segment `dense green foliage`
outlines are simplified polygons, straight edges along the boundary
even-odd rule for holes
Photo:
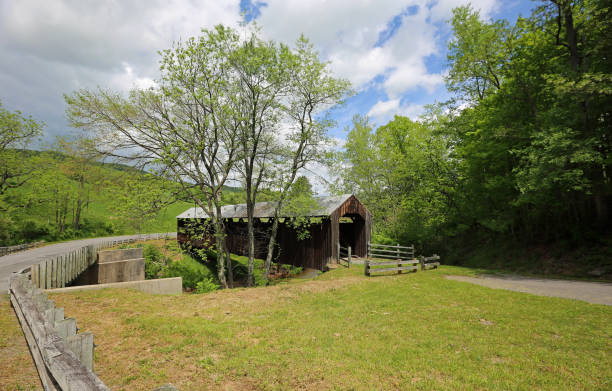
[[[601,238],[610,227],[609,209],[612,193],[610,180],[612,116],[612,9],[609,1],[544,1],[529,18],[519,18],[513,25],[506,21],[485,21],[469,6],[455,9],[451,23],[454,36],[449,45],[447,86],[455,95],[450,102],[433,107],[417,122],[400,116],[375,130],[364,118],[356,118],[347,140],[345,151],[340,154],[337,173],[345,177],[338,190],[355,192],[375,214],[375,239],[417,244],[440,249],[500,240],[516,243],[544,243],[561,239],[577,242]]]
[[[85,161],[74,155],[70,156],[56,152],[39,152],[22,150],[20,160],[24,167],[32,167],[31,177],[19,187],[8,189],[0,198],[4,207],[0,212],[0,246],[39,240],[53,241],[120,234],[176,231],[176,216],[192,204],[181,201],[167,205],[162,192],[169,192],[167,183],[130,167],[113,164],[102,164],[95,161]],[[138,187],[136,193],[131,185]]]

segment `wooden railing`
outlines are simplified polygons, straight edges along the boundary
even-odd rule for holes
[[[89,245],[52,258],[46,259],[39,263],[31,266],[30,270],[32,282],[36,288],[44,289],[61,288],[65,287],[75,280],[78,276],[96,262],[96,255],[98,250],[113,247],[118,245],[140,241],[159,239],[166,237],[175,237],[175,233],[164,233],[160,234],[146,234],[136,238],[104,241],[93,245]]]
[[[44,243],[44,241],[40,241],[38,242],[28,243],[17,245],[5,247],[0,247],[0,256],[2,256],[7,255],[12,253],[29,249],[40,245]]]
[[[427,257],[422,257],[424,256],[419,257],[419,259],[421,266],[421,270],[424,270],[438,268],[440,265],[440,261],[439,263],[440,258],[438,255],[434,254],[433,256]]]
[[[366,276],[370,276],[374,273],[385,272],[398,272],[398,274],[402,274],[403,271],[411,271],[416,272],[418,269],[419,260],[415,259],[403,260],[399,259],[395,261],[373,261],[366,258],[364,271]],[[394,267],[387,267],[389,266],[396,266]],[[405,265],[411,265],[409,266],[403,266]]]
[[[337,245],[338,249],[338,258],[339,262],[344,260],[345,257],[346,259],[347,265],[350,269],[351,264],[352,252],[351,246],[345,247],[341,246],[339,242]]]
[[[414,250],[414,246],[386,245],[381,244],[367,243],[367,257],[364,270],[366,275],[371,277],[372,273],[387,272],[396,272],[400,274],[404,271],[411,271],[415,272],[419,269],[418,265],[420,264],[422,270],[437,268],[440,264],[438,255],[427,257],[420,256],[417,260],[415,257]]]
[[[399,244],[395,246],[371,243],[367,243],[367,258],[399,259],[404,260],[414,259],[414,246],[400,246]]]
[[[26,275],[17,273],[11,276],[9,282],[9,296],[15,312],[23,330],[43,386],[44,390],[61,391],[75,390],[92,391],[110,391],[93,372],[94,346],[93,334],[89,332],[77,333],[76,320],[72,318],[64,318],[64,308],[56,308],[53,301],[48,299],[45,293],[33,285]]]

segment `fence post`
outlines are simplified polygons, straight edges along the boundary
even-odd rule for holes
[[[340,252],[340,243],[338,240],[337,245],[337,258],[339,264],[340,261],[340,257],[341,259]]]
[[[425,268],[424,257],[422,256],[420,256],[419,259],[421,267],[422,272]]]
[[[368,276],[370,275],[369,270],[369,265],[370,263],[369,258],[365,260],[364,268],[364,272],[366,276]]]
[[[399,244],[397,244],[397,248],[396,253],[397,253],[398,269],[398,274],[402,274],[402,270],[398,268],[400,268],[402,267],[401,260],[400,249]]]
[[[366,258],[370,258],[371,248],[371,244],[368,240],[367,244],[366,257]]]
[[[351,246],[348,246],[348,266],[350,269],[351,263]]]

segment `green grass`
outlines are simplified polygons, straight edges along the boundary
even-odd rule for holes
[[[534,245],[523,243],[507,238],[499,239],[481,243],[475,243],[465,242],[458,248],[447,251],[448,255],[444,257],[443,262],[473,268],[479,268],[490,273],[514,273],[527,276],[568,279],[604,281],[612,281],[612,235],[608,233],[603,233],[591,242],[584,242],[558,241],[553,243]],[[598,270],[598,275],[591,274]]]
[[[604,390],[612,388],[612,368],[609,364],[612,353],[612,307],[571,300],[543,297],[482,287],[444,279],[445,274],[474,274],[471,270],[453,267],[396,276],[364,277],[362,267],[327,272],[315,280],[280,284],[275,286],[221,291],[202,295],[152,296],[141,293],[109,290],[52,295],[57,305],[65,307],[67,316],[75,316],[83,330],[93,331],[96,336],[96,371],[110,388],[120,390],[150,389],[169,381],[182,389],[373,389],[481,389]]]

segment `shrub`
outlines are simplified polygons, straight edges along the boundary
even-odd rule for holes
[[[207,266],[197,261],[189,256],[186,255],[178,261],[169,263],[168,267],[164,270],[163,275],[165,277],[182,277],[183,288],[187,288],[196,289],[197,283],[209,278],[213,279],[216,277]]]
[[[168,260],[162,253],[158,248],[153,245],[148,244],[144,246],[143,251],[143,255],[145,259],[145,279],[155,279],[159,277],[162,272],[166,267],[168,263]]]
[[[218,289],[219,285],[215,283],[213,279],[209,277],[210,278],[205,278],[204,280],[200,281],[196,284],[195,293],[199,293],[198,294],[210,292]]]
[[[302,267],[298,267],[293,265],[286,264],[282,264],[281,267],[287,272],[289,276],[293,276],[297,275],[301,273],[303,269]]]
[[[33,241],[40,238],[44,237],[50,233],[49,227],[44,224],[40,224],[35,221],[31,220],[27,220],[22,223],[20,230],[20,236],[27,242]]]

